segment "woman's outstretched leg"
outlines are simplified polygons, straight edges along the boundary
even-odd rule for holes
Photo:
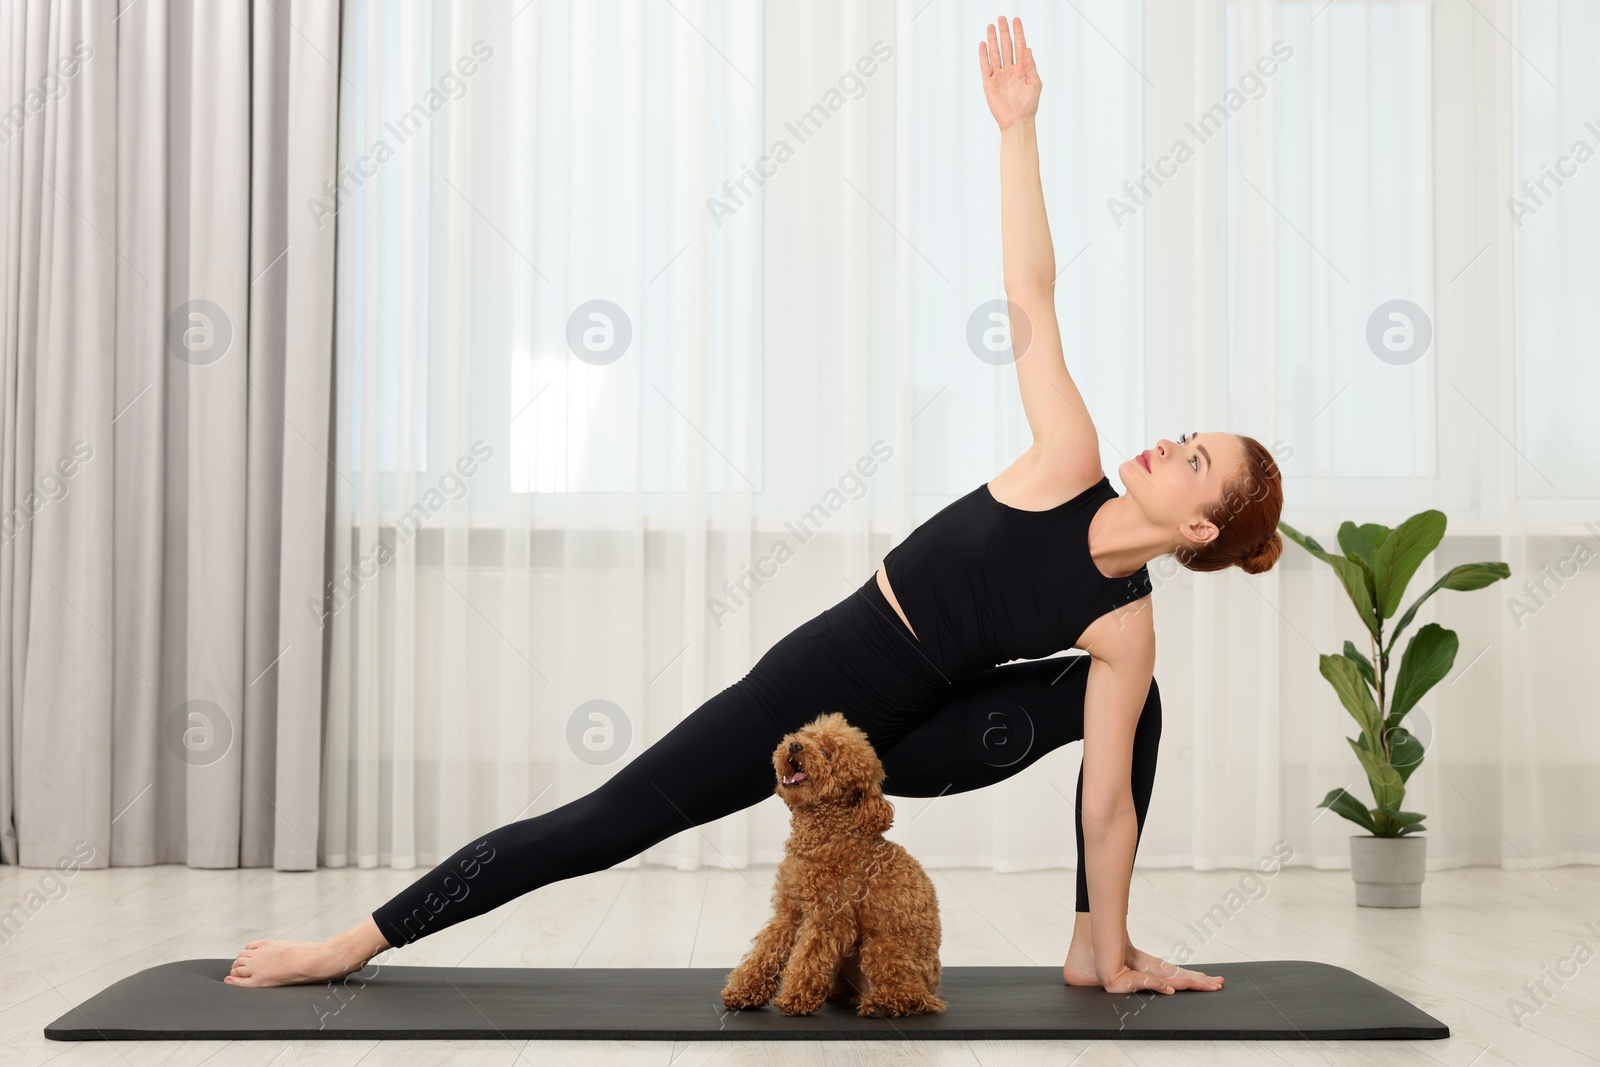
[[[350,974],[383,949],[404,944],[490,910],[550,882],[608,868],[681,831],[751,806],[773,793],[776,783],[771,757],[780,739],[826,711],[842,711],[875,741],[893,739],[941,698],[948,684],[894,618],[871,577],[859,590],[801,625],[771,647],[744,678],[712,697],[593,792],[549,813],[500,827],[467,845],[391,899],[356,927],[326,942],[254,941],[236,959],[230,983],[255,986],[321,981]]]
[[[698,708],[591,793],[542,815],[504,825],[469,843],[392,898],[356,927],[326,942],[254,941],[245,947],[226,982],[250,987],[324,981],[352,973],[385,948],[403,945],[490,910],[551,882],[608,868],[681,831],[756,804],[773,793],[775,785],[771,756],[780,739],[822,711],[778,701],[770,679],[754,670]],[[787,706],[783,720],[768,708]]]

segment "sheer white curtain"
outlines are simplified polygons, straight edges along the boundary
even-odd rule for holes
[[[1443,546],[1413,579],[1409,600],[1455,563],[1505,559],[1514,577],[1481,592],[1436,595],[1417,617],[1458,631],[1461,649],[1451,672],[1409,717],[1429,752],[1408,786],[1407,808],[1428,813],[1429,865],[1547,866],[1600,860],[1593,660],[1582,649],[1600,606],[1586,561],[1600,555],[1600,479],[1582,458],[1594,387],[1593,349],[1596,215],[1593,187],[1547,185],[1537,217],[1510,210],[1525,177],[1600,144],[1593,54],[1600,32],[1593,6],[1546,0],[1484,4],[1315,2],[1200,2],[1148,31],[1144,53],[1161,72],[1145,116],[1147,161],[1166,149],[1167,136],[1239,87],[1223,127],[1148,208],[1146,302],[1154,310],[1146,372],[1166,368],[1150,409],[1158,428],[1180,416],[1253,434],[1277,450],[1286,472],[1286,521],[1330,544],[1340,521],[1395,523],[1423,508],[1441,508],[1451,523]],[[1351,825],[1312,806],[1332,787],[1367,788],[1344,741],[1350,721],[1317,671],[1315,658],[1365,634],[1331,572],[1292,545],[1269,576],[1180,574],[1157,594],[1164,697],[1180,711],[1169,719],[1153,811],[1191,810],[1190,821],[1153,818],[1141,858],[1247,866],[1281,839],[1316,866],[1345,867]],[[1432,340],[1412,354],[1380,359],[1367,334],[1376,314],[1397,299]],[[1285,56],[1267,77],[1248,75],[1276,46]]]
[[[587,791],[751,666],[775,640],[858,586],[914,524],[1007,466],[1029,443],[1013,369],[970,340],[1001,291],[996,134],[976,81],[976,42],[992,12],[974,3],[488,3],[427,10],[369,3],[346,7],[340,140],[337,451],[334,581],[322,610],[332,631],[324,835],[330,863],[431,865],[483,829],[553,808]],[[1289,522],[1329,539],[1340,520],[1392,522],[1433,505],[1452,518],[1440,563],[1506,558],[1520,579],[1600,508],[1571,467],[1566,498],[1541,501],[1531,465],[1576,447],[1578,421],[1546,421],[1524,384],[1576,360],[1587,321],[1572,288],[1556,338],[1528,333],[1519,291],[1574,285],[1561,266],[1593,206],[1577,194],[1550,208],[1537,268],[1503,207],[1517,167],[1581,133],[1569,116],[1534,149],[1524,114],[1550,115],[1501,33],[1553,68],[1593,26],[1567,12],[1558,46],[1547,4],[1247,3],[1019,5],[1046,82],[1039,136],[1066,356],[1097,418],[1106,471],[1159,436],[1220,427],[1258,436],[1285,463]],[[1153,562],[1166,734],[1141,864],[1250,866],[1288,840],[1298,861],[1343,866],[1349,825],[1312,807],[1330,787],[1357,783],[1345,716],[1315,666],[1358,625],[1331,575],[1292,546],[1269,576],[1196,575]],[[1520,630],[1506,621],[1508,589],[1437,596],[1425,614],[1461,632],[1457,669],[1421,706],[1434,748],[1412,785],[1439,863],[1593,860],[1596,805],[1571,805],[1600,747],[1586,725],[1573,619],[1594,616],[1578,581]],[[928,863],[1016,870],[1074,863],[1070,811],[1078,745],[987,791],[900,803],[896,836]],[[650,849],[644,862],[742,866],[779,857],[787,811],[774,799]],[[1364,339],[1372,309],[1394,298],[1428,309],[1433,347],[1405,367],[1377,360]],[[1567,116],[1593,112],[1593,80],[1560,79]]]
[[[1600,861],[1600,717],[1596,716],[1597,669],[1591,646],[1600,608],[1593,561],[1600,557],[1600,469],[1589,459],[1594,403],[1600,391],[1595,339],[1600,322],[1600,263],[1594,252],[1600,241],[1600,100],[1600,7],[1568,0],[1523,0],[1494,11],[1505,38],[1491,40],[1498,99],[1508,100],[1494,129],[1501,146],[1494,199],[1479,228],[1482,244],[1494,252],[1496,272],[1456,298],[1486,312],[1477,323],[1486,377],[1476,392],[1485,413],[1468,415],[1478,434],[1492,421],[1506,436],[1490,438],[1480,480],[1486,533],[1497,534],[1514,576],[1488,641],[1504,654],[1497,685],[1481,695],[1488,714],[1483,730],[1465,735],[1475,786],[1499,811],[1484,807],[1503,835],[1488,837],[1481,820],[1472,827],[1476,854],[1513,866]],[[1457,261],[1478,251],[1458,241]]]
[[[749,4],[543,4],[348,5],[342,68],[363,89],[343,102],[338,354],[338,458],[355,483],[338,487],[333,586],[325,609],[332,631],[325,836],[330,863],[432,864],[482,829],[548,810],[592,789],[711,694],[736,680],[762,650],[753,607],[713,625],[706,599],[749,564],[756,497],[776,479],[761,467],[761,208],[749,205],[717,226],[706,193],[762,153],[762,10]],[[753,837],[741,815],[664,847],[661,856],[681,864],[749,862]]]
[[[1341,521],[1395,523],[1426,506],[1461,513],[1441,496],[1435,403],[1440,340],[1420,361],[1400,366],[1380,360],[1366,343],[1367,320],[1377,306],[1396,298],[1433,308],[1435,225],[1432,207],[1429,10],[1426,3],[1322,3],[1202,2],[1151,30],[1144,52],[1158,81],[1145,118],[1146,162],[1174,156],[1178,142],[1194,152],[1144,212],[1152,343],[1144,358],[1164,371],[1150,410],[1157,430],[1177,422],[1250,434],[1269,446],[1285,472],[1285,521],[1331,545]],[[1200,866],[1253,866],[1285,842],[1298,862],[1345,867],[1352,825],[1314,805],[1335,786],[1366,798],[1369,787],[1345,741],[1351,721],[1318,671],[1317,657],[1365,634],[1333,573],[1291,543],[1275,570],[1256,578],[1237,571],[1195,576],[1161,560],[1157,608],[1160,676],[1172,707],[1153,808],[1187,810],[1191,818],[1161,822],[1141,848]],[[1407,807],[1429,813],[1430,862],[1438,861],[1449,821],[1440,818],[1430,761],[1412,778]],[[1444,605],[1467,646],[1472,613],[1492,621],[1493,593]],[[1416,715],[1421,737],[1437,699],[1434,693]],[[1433,580],[1424,572],[1413,579],[1416,595]]]

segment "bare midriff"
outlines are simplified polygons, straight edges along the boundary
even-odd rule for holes
[[[876,572],[876,583],[901,620],[916,638],[915,632],[891,589],[884,569],[880,567]]]

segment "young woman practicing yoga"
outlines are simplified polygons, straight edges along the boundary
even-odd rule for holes
[[[886,795],[933,798],[997,783],[1067,742],[1085,741],[1076,797],[1076,920],[1063,980],[1116,992],[1220,989],[1223,979],[1172,965],[1131,945],[1126,922],[1133,859],[1151,796],[1161,724],[1147,561],[1169,552],[1194,571],[1236,566],[1259,574],[1279,557],[1280,476],[1271,455],[1254,439],[1213,431],[1165,439],[1118,466],[1127,495],[1118,496],[1101,468],[1097,434],[1063,359],[1053,303],[1054,260],[1041,191],[1033,120],[1041,86],[1019,24],[1001,19],[978,49],[985,94],[1001,132],[1002,234],[1007,298],[1031,322],[1031,342],[1015,362],[1033,445],[997,477],[959,498],[912,531],[862,586],[776,642],[743,678],[713,696],[591,793],[550,812],[493,829],[424,875],[354,928],[325,942],[251,941],[225,981],[242,986],[268,986],[342,978],[388,947],[409,943],[558,880],[606,869],[677,833],[756,804],[775,791],[772,755],[779,740],[823,712],[838,710],[867,733],[884,763]],[[1088,655],[1044,659],[1071,646]]]

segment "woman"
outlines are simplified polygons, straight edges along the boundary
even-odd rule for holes
[[[711,698],[592,793],[543,815],[502,826],[463,848],[352,929],[326,942],[253,941],[241,952],[225,982],[266,986],[342,978],[388,947],[408,943],[557,880],[605,869],[672,835],[758,803],[776,789],[771,759],[778,740],[826,710],[841,710],[869,735],[884,764],[888,796],[933,797],[998,783],[1066,742],[1085,741],[1077,795],[1077,912],[1063,980],[1116,992],[1219,989],[1223,979],[1172,965],[1131,945],[1125,928],[1132,864],[1152,789],[1161,719],[1147,561],[1168,552],[1197,572],[1235,565],[1256,574],[1273,565],[1283,545],[1276,529],[1282,494],[1276,464],[1254,439],[1212,432],[1164,440],[1118,467],[1128,494],[1118,497],[1100,467],[1097,435],[1064,362],[1053,304],[1054,259],[1043,206],[1033,121],[1041,86],[1018,21],[1015,51],[1006,18],[978,50],[986,98],[1001,131],[1002,229],[1007,297],[1032,325],[1032,339],[1016,366],[1034,444],[998,477],[966,494],[916,528],[857,591],[779,640],[742,679]],[[1070,646],[1088,655],[1044,659]]]

